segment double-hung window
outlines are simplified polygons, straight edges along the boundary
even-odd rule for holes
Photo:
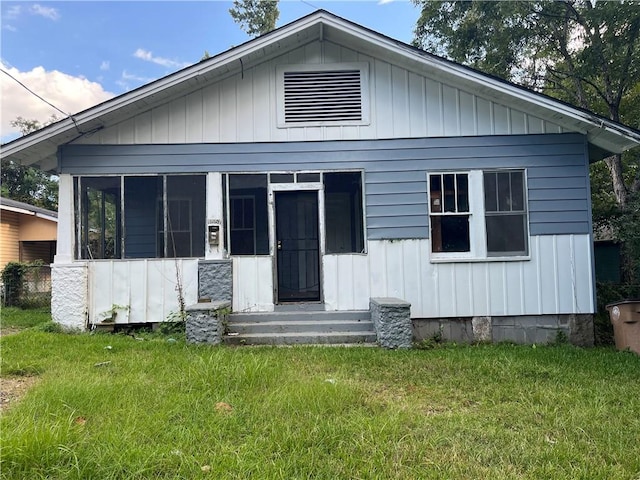
[[[490,258],[521,258],[528,255],[528,222],[525,177],[524,170],[473,170],[464,172],[436,172],[428,174],[429,200],[429,212],[432,260],[439,261],[472,260]]]

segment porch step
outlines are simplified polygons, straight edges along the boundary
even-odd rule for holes
[[[266,313],[241,313],[229,315],[227,329],[224,339],[226,344],[241,345],[264,344],[269,345],[300,344],[372,344],[376,342],[376,335],[369,311],[330,312],[322,311],[279,311]]]

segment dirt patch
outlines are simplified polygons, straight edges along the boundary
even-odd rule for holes
[[[16,377],[0,378],[0,412],[4,411],[21,399],[24,394],[38,381],[38,377],[34,376],[22,376]]]
[[[20,328],[10,327],[3,327],[1,328],[0,329],[0,336],[5,336],[18,333],[22,330]]]

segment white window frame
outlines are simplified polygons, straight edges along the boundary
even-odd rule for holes
[[[310,64],[284,65],[280,65],[276,67],[276,94],[277,116],[277,128],[289,128],[315,126],[370,125],[370,110],[369,65],[367,62],[350,62],[348,63]],[[327,121],[318,121],[287,123],[285,120],[284,97],[284,72],[332,71],[337,70],[359,70],[361,82],[361,110],[362,116],[361,120]]]
[[[430,263],[436,263],[475,262],[516,261],[531,260],[531,241],[529,227],[529,215],[527,189],[527,180],[526,169],[486,169],[490,172],[519,170],[525,172],[523,177],[525,194],[526,215],[528,251],[527,255],[500,256],[488,254],[487,247],[484,194],[484,170],[478,169],[469,170],[431,171],[427,172],[427,184],[429,227],[429,241]],[[468,174],[469,222],[470,250],[466,252],[432,252],[432,232],[433,224],[432,220],[430,179],[432,175],[440,176],[446,174]]]

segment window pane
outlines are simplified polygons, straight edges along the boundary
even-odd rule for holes
[[[498,211],[497,204],[497,176],[495,172],[484,172],[484,184],[485,204],[485,208],[487,212],[493,212]]]
[[[458,197],[457,202],[457,212],[468,212],[469,210],[468,182],[467,174],[457,174],[456,177]]]
[[[527,254],[526,225],[526,215],[522,214],[511,214],[509,215],[486,216],[487,244],[487,249],[489,254]]]
[[[294,174],[276,174],[272,173],[271,175],[270,173],[270,179],[271,183],[294,183]]]
[[[469,221],[469,217],[465,215],[463,216],[435,216],[431,217],[432,227],[432,252],[466,252],[470,251]]]
[[[442,213],[442,189],[441,185],[442,177],[441,175],[430,175],[430,200],[431,204],[430,208],[432,213]]]
[[[81,190],[80,221],[80,236],[81,240],[80,257],[84,259],[107,259],[120,258],[121,252],[121,204],[120,177],[82,177],[79,182]]]
[[[267,189],[267,174],[252,174],[248,175],[238,174],[231,174],[228,176],[229,182],[229,203],[231,223],[228,227],[230,236],[230,254],[235,255],[263,255],[269,253]]]
[[[297,176],[297,181],[298,183],[311,182],[319,182],[320,180],[320,174],[318,173],[298,173]]]
[[[512,211],[525,211],[524,200],[524,183],[523,172],[511,172],[511,184],[512,206]]]
[[[510,172],[501,172],[497,174],[498,202],[498,210],[502,212],[508,211],[512,211],[511,204],[510,177]]]
[[[351,172],[347,173],[324,173],[325,202],[326,253],[359,253],[364,251],[364,243],[362,197],[362,177],[360,172]]]
[[[444,212],[456,212],[455,203],[456,198],[455,193],[454,174],[443,174],[444,186]]]

